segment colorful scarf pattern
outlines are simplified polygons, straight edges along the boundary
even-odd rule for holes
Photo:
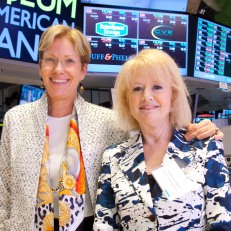
[[[51,189],[50,185],[49,168],[49,128],[47,123],[46,127],[46,131],[44,149],[42,159],[39,182],[37,196],[37,205],[35,211],[35,216],[34,229],[37,230],[49,231],[54,230],[54,216],[53,191],[58,192],[59,196],[59,227],[63,230],[75,230],[82,221],[84,217],[83,213],[84,209],[85,191],[86,193],[84,164],[80,145],[79,132],[75,117],[72,116],[70,123],[66,148],[66,152],[63,157],[61,162],[59,180],[59,186],[55,189]]]

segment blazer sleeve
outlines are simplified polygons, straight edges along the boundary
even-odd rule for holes
[[[110,150],[108,148],[104,153],[103,155],[102,164],[101,170],[98,182],[97,197],[96,205],[95,210],[95,219],[93,229],[95,231],[99,231],[103,230],[106,231],[110,231],[119,230],[119,222],[117,210],[115,202],[115,197],[113,189],[111,184],[112,178],[111,165],[110,167],[111,162],[110,153],[109,155]]]
[[[8,123],[7,114],[6,115],[3,124],[4,124],[0,143],[0,230],[9,230],[10,216],[10,180],[11,176],[10,165],[10,145],[9,136],[10,136],[8,128],[9,127]]]
[[[229,180],[229,173],[224,156],[223,144],[222,141],[215,141],[214,139],[210,139],[208,143],[206,156],[205,163],[205,183],[204,187],[206,203],[206,212],[207,222],[210,230],[225,231],[231,230],[231,192]]]

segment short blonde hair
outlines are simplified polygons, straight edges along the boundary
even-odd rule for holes
[[[127,96],[127,92],[129,89],[131,81],[133,77],[137,72],[142,73],[147,76],[151,76],[155,80],[166,84],[171,87],[172,91],[172,98],[170,114],[170,124],[175,128],[180,129],[187,126],[191,122],[192,116],[189,100],[190,96],[186,86],[182,77],[180,74],[179,69],[177,65],[173,59],[166,53],[160,50],[154,49],[144,49],[138,53],[135,57],[127,61],[123,66],[120,72],[117,77],[115,84],[115,103],[114,108],[117,114],[118,123],[121,128],[127,131],[135,130],[139,130],[139,124],[130,114]]]
[[[91,48],[89,43],[87,39],[80,30],[63,25],[59,24],[58,25],[54,25],[50,27],[45,31],[43,33],[40,40],[39,47],[39,59],[43,58],[44,51],[50,47],[53,43],[56,38],[61,38],[65,37],[71,41],[75,48],[76,53],[80,56],[81,62],[82,65],[86,63],[87,64],[90,62]]]

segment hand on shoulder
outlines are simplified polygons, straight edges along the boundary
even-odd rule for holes
[[[185,136],[185,138],[188,142],[189,141],[195,138],[202,140],[203,139],[213,136],[215,140],[219,140],[223,138],[224,136],[224,134],[218,129],[216,125],[209,120],[206,119],[197,124],[190,124],[187,128],[188,131],[187,132]]]

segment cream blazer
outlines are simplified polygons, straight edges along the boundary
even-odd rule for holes
[[[40,173],[41,161],[43,151],[45,134],[45,128],[48,111],[48,107],[46,93],[42,98],[34,103],[30,103],[14,107],[6,113],[4,120],[4,125],[1,139],[0,160],[0,230],[21,231],[28,231],[33,230],[34,215],[39,178]],[[88,103],[79,95],[74,104],[74,107],[77,113],[81,147],[85,166],[85,170],[93,209],[94,209],[96,200],[97,183],[101,164],[102,153],[109,144],[120,142],[128,137],[125,133],[115,127],[115,116],[112,110]]]

